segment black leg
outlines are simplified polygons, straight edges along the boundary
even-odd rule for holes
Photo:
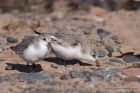
[[[37,67],[35,63],[32,63],[32,68],[36,68]]]
[[[30,63],[27,62],[27,67],[29,68],[30,72],[35,72],[32,70],[32,66],[28,64]]]
[[[59,64],[64,64],[62,65],[66,66],[65,62],[66,61],[61,58],[59,57],[58,56],[54,50],[52,48],[52,50],[56,57]]]

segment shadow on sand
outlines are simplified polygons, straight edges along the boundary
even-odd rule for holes
[[[7,65],[12,67],[12,70],[18,70],[20,72],[30,73],[33,72],[39,72],[43,71],[43,70],[40,64],[36,64],[36,67],[30,67],[30,69],[27,65],[23,64],[17,64],[7,63]]]
[[[80,62],[82,61],[74,59],[72,60],[64,60],[60,58],[54,57],[48,57],[50,58],[46,58],[43,60],[49,62],[54,63],[60,65],[66,65],[64,66],[71,65],[78,64],[82,66],[93,66],[91,64]]]

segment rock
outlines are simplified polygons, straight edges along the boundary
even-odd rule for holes
[[[123,55],[130,54],[128,55],[133,55],[135,51],[134,50],[134,49],[127,46],[123,46],[119,49],[121,54]]]
[[[111,35],[112,40],[117,44],[122,44],[122,40],[119,39],[117,35],[113,35],[112,37]]]
[[[107,31],[103,29],[98,29],[97,32],[100,37],[103,38],[111,35],[112,33]]]
[[[123,55],[119,52],[116,51],[112,53],[112,56],[115,57],[121,57]]]
[[[104,45],[102,41],[96,41],[96,46],[99,47],[103,46]]]
[[[60,79],[65,80],[75,78],[85,78],[89,80],[93,80],[94,75],[93,77],[92,73],[85,71],[71,71],[68,73],[64,73],[60,78]]]
[[[31,81],[43,80],[52,78],[52,73],[51,72],[43,71],[42,72],[36,73],[25,73],[19,74],[19,78],[20,80]]]
[[[85,71],[81,72],[77,71],[71,71],[70,73],[72,78],[86,78],[92,75],[91,73]]]
[[[115,44],[113,40],[112,40],[110,36],[105,36],[107,37],[102,38],[102,41],[105,46],[114,46]]]
[[[70,73],[67,72],[67,73],[62,74],[60,78],[62,80],[72,79],[71,78]]]
[[[82,31],[84,32],[83,33],[86,35],[90,35],[91,34],[91,30],[86,29]]]
[[[86,35],[90,35],[92,32],[92,31],[95,27],[95,25],[90,25],[92,26],[85,27],[85,29],[83,29],[83,33]]]
[[[98,90],[94,93],[109,93],[111,92],[105,90],[101,91],[103,90]]]
[[[26,91],[25,89],[23,93],[55,93],[56,91],[55,92],[53,91],[49,92],[48,89],[41,88],[37,88],[31,87],[32,88],[28,88]]]
[[[116,76],[120,76],[121,74],[121,69],[117,69],[113,68],[115,69],[105,70],[107,71],[103,70],[105,71],[101,70],[96,72],[96,76],[101,78],[104,79],[108,78],[115,75]]]
[[[46,85],[49,85],[54,86],[60,84],[58,81],[54,80],[48,80],[48,79],[42,82]]]
[[[132,55],[125,55],[124,54],[123,59],[126,63],[133,62],[140,61],[140,58],[136,57],[138,56]]]
[[[19,41],[18,40],[12,37],[7,37],[7,42],[11,43],[15,43]]]
[[[0,83],[2,83],[5,79],[3,76],[0,76]]]
[[[4,48],[1,44],[0,46],[0,52],[1,54],[4,50]]]
[[[113,58],[115,59],[109,59],[110,62],[119,63],[123,63],[121,60],[117,59]]]
[[[108,50],[109,53],[108,56],[111,57],[113,52],[114,52],[114,48],[110,46],[105,46],[105,49]]]
[[[54,68],[58,68],[58,65],[57,64],[53,64],[52,62],[51,67]]]
[[[51,20],[53,21],[57,21],[62,20],[66,17],[65,16],[63,13],[59,12],[59,13],[53,15],[55,16],[52,16]]]
[[[105,19],[99,16],[95,16],[94,19],[97,23],[101,23],[105,24]]]
[[[106,55],[106,53],[104,49],[99,49],[98,51],[97,49],[98,55],[98,57],[105,57]]]
[[[5,68],[5,70],[14,70],[12,65],[7,65]]]
[[[138,69],[134,69],[131,68],[127,69],[123,69],[123,74],[126,75],[130,77],[136,77],[140,78],[140,70]]]

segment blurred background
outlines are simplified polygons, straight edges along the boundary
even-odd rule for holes
[[[119,9],[132,10],[136,10],[140,8],[140,0],[0,0],[0,11],[1,13],[12,12],[41,12],[39,13],[43,12],[50,13],[57,10],[65,11],[69,11],[74,10],[72,11],[80,10],[89,11],[91,7],[99,7],[104,8],[110,11],[121,10]]]

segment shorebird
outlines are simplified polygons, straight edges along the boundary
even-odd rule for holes
[[[56,56],[62,58],[64,60],[68,60],[77,59],[81,61],[82,60],[83,60],[94,63],[95,61],[96,63],[98,58],[96,54],[96,56],[94,56],[95,54],[92,50],[91,51],[89,47],[87,47],[87,46],[78,35],[66,33],[60,32],[56,32],[58,33],[53,33],[53,35],[51,35],[51,40],[50,44],[52,49]]]
[[[34,67],[35,65],[35,63],[45,58],[47,55],[50,49],[50,47],[49,49],[50,45],[49,43],[51,40],[50,36],[47,34],[41,34],[37,36],[33,36],[26,38],[23,39],[22,42],[21,42],[15,46],[13,46],[10,48],[24,60],[27,62],[27,66],[31,68],[33,65]],[[31,63],[32,65],[31,67]]]

